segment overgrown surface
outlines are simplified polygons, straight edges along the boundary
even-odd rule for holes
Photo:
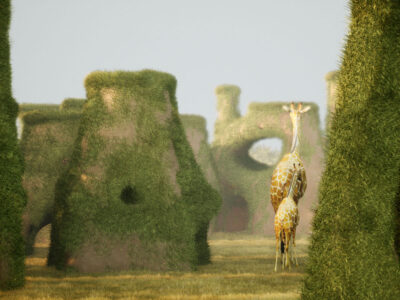
[[[51,222],[54,205],[54,191],[56,182],[62,173],[67,169],[75,140],[77,136],[83,102],[81,99],[67,99],[59,106],[37,105],[25,104],[20,106],[22,112],[19,117],[23,128],[22,137],[20,143],[22,153],[25,160],[25,171],[23,177],[23,185],[27,194],[28,201],[23,216],[23,229],[26,248],[26,253],[31,254],[33,245],[37,232],[43,227]]]
[[[336,112],[332,120],[328,136],[328,145],[326,164],[320,187],[320,200],[313,224],[313,231],[307,270],[308,274],[303,290],[303,299],[400,299],[400,278],[399,261],[395,254],[394,242],[396,225],[395,214],[399,188],[400,150],[400,1],[355,1],[351,1],[351,23],[339,76]]]
[[[155,270],[190,269],[209,260],[207,233],[208,224],[221,203],[217,192],[208,184],[195,160],[193,153],[187,141],[179,118],[175,96],[176,80],[169,74],[146,70],[139,72],[94,72],[87,77],[85,83],[88,99],[84,109],[69,168],[57,183],[56,192],[55,214],[52,231],[52,243],[49,255],[49,263],[61,268],[71,265],[85,272],[121,269],[151,269]]]
[[[11,86],[11,72],[8,34],[10,19],[10,0],[3,0],[0,4],[0,289],[10,289],[22,286],[24,283],[24,254],[23,239],[21,233],[21,217],[23,208],[25,204],[25,196],[22,185],[23,163],[17,144],[17,132],[15,123],[18,111],[18,107],[15,101],[12,97]]]
[[[221,193],[223,197],[223,204],[215,223],[215,231],[241,231],[246,230],[252,233],[273,233],[273,209],[270,203],[269,190],[272,173],[276,164],[269,166],[260,163],[250,157],[249,150],[256,141],[267,138],[278,138],[282,140],[282,155],[289,152],[292,139],[292,125],[288,113],[282,109],[283,102],[261,103],[254,102],[249,105],[248,112],[245,116],[239,116],[238,107],[240,90],[237,86],[227,85],[220,85],[216,90],[218,105],[218,118],[215,124],[215,131],[212,149],[218,172]],[[317,201],[317,187],[321,171],[322,149],[321,132],[319,127],[318,106],[313,103],[304,103],[304,106],[309,105],[313,108],[302,117],[300,135],[300,153],[306,169],[308,184],[307,190],[299,205],[301,220],[297,232],[308,233],[312,215],[311,207]]]

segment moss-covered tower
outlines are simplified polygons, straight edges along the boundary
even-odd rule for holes
[[[54,206],[54,191],[56,182],[62,173],[66,171],[72,153],[74,142],[78,134],[78,131],[84,99],[70,99],[65,100],[60,106],[56,105],[26,104],[21,104],[19,117],[22,130],[20,145],[25,162],[25,171],[23,177],[23,185],[27,195],[27,204],[23,214],[23,231],[25,242],[26,254],[33,254],[33,246],[36,235],[41,228],[51,223]]]
[[[394,243],[396,226],[395,211],[400,182],[400,36],[400,2],[396,0],[384,0],[368,1],[352,0],[351,5],[351,23],[338,80],[336,111],[327,136],[326,166],[321,181],[319,203],[313,223],[313,232],[302,299],[400,299],[400,276],[399,259],[396,255]]]
[[[0,289],[10,289],[19,287],[24,284],[24,249],[23,240],[21,232],[21,221],[22,211],[25,205],[25,194],[22,185],[23,163],[18,146],[17,137],[16,120],[18,112],[18,105],[12,97],[11,84],[11,76],[10,55],[9,38],[8,34],[10,21],[11,9],[9,0],[0,1]]]
[[[219,207],[219,194],[208,184],[195,160],[179,118],[175,96],[176,80],[169,74],[148,70],[138,72],[94,72],[85,79],[88,100],[83,112],[77,139],[69,168],[57,183],[56,190],[55,214],[52,227],[49,263],[61,268],[71,265],[84,272],[126,269],[150,269],[155,270],[190,269],[209,260],[209,252],[207,242],[208,223]]]

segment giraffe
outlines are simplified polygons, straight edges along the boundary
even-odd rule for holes
[[[296,228],[298,224],[299,220],[298,210],[297,205],[294,200],[294,196],[295,188],[298,182],[299,176],[301,174],[300,163],[297,167],[293,164],[294,173],[290,183],[289,191],[287,196],[282,201],[275,215],[274,223],[274,227],[276,240],[276,254],[275,267],[274,271],[277,272],[277,265],[279,252],[280,252],[281,256],[282,264],[282,270],[286,267],[291,268],[290,262],[289,247],[290,242],[292,241],[292,245],[291,249],[294,253],[294,261],[298,267],[297,257],[295,249],[295,238]],[[284,242],[284,252],[285,256],[282,260],[282,251],[279,251],[280,246],[283,240]]]
[[[289,112],[293,127],[293,133],[292,144],[290,152],[284,155],[283,157],[277,165],[272,174],[270,190],[270,199],[275,213],[276,213],[281,202],[288,193],[290,183],[294,173],[293,164],[298,164],[300,173],[298,180],[294,188],[294,193],[293,198],[296,204],[298,204],[299,199],[303,196],[307,186],[306,176],[304,167],[299,154],[299,147],[300,143],[299,139],[300,129],[300,118],[302,114],[308,111],[312,107],[308,106],[302,109],[302,103],[298,103],[298,107],[296,110],[293,101],[289,107],[284,104],[283,109]]]
[[[290,183],[293,176],[294,169],[292,168],[293,164],[299,164],[299,177],[294,188],[294,194],[293,198],[296,204],[297,205],[300,198],[303,196],[307,186],[306,175],[304,167],[299,154],[299,148],[300,142],[299,138],[300,132],[300,119],[302,114],[310,110],[311,106],[302,107],[301,101],[296,109],[293,101],[288,108],[285,104],[282,108],[286,111],[289,112],[293,127],[293,133],[291,151],[283,156],[283,157],[277,165],[272,174],[270,189],[270,198],[275,213],[276,213],[281,202],[288,193]],[[284,248],[284,242],[282,239],[281,251],[283,254]]]

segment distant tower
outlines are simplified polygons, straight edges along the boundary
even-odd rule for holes
[[[215,123],[214,133],[214,137],[217,141],[224,133],[226,126],[236,119],[241,118],[240,113],[238,109],[239,98],[241,91],[239,87],[234,85],[219,85],[215,90],[217,98],[217,108],[218,114],[217,119]]]
[[[331,71],[325,75],[325,78],[327,86],[327,109],[326,124],[326,128],[328,128],[329,127],[331,115],[335,112],[335,106],[337,95],[337,82],[339,71]]]

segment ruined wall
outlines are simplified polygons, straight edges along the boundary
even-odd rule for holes
[[[240,90],[237,86],[223,85],[216,89],[218,113],[218,118],[215,124],[215,133],[212,149],[219,176],[221,194],[223,198],[223,204],[214,227],[216,231],[247,231],[251,233],[273,234],[273,209],[270,203],[269,190],[272,172],[276,165],[268,166],[255,161],[249,156],[248,152],[252,145],[259,140],[267,138],[278,138],[282,140],[282,155],[288,152],[291,145],[292,135],[292,125],[288,113],[283,110],[281,102],[269,103],[250,103],[246,116],[240,116],[237,109]],[[299,205],[300,216],[299,233],[308,233],[313,213],[312,208],[317,199],[317,191],[322,165],[323,154],[318,112],[318,106],[313,103],[303,103],[313,108],[302,117],[300,145],[300,154],[303,160],[307,174],[308,184],[307,190]]]
[[[77,136],[81,113],[75,108],[80,107],[82,109],[84,100],[78,99],[67,99],[60,106],[56,105],[24,104],[20,105],[20,112],[19,116],[22,133],[20,144],[21,151],[25,162],[25,169],[23,177],[23,185],[27,195],[27,203],[23,215],[23,233],[25,241],[25,250],[27,254],[32,254],[33,250],[33,246],[36,235],[41,228],[51,223],[54,204],[54,192],[55,184],[60,175],[66,170],[72,151],[74,142]],[[66,103],[74,103],[75,105],[66,105]]]
[[[214,160],[208,140],[208,135],[206,127],[206,121],[204,117],[197,115],[189,115],[181,114],[180,117],[183,126],[184,126],[186,137],[193,151],[195,158],[208,182],[209,182],[214,189],[219,190],[219,181],[215,164]]]
[[[178,115],[175,97],[176,79],[169,74],[146,70],[139,72],[94,72],[87,77],[85,82],[88,98],[82,117],[78,135],[68,169],[57,182],[55,194],[55,217],[52,228],[49,262],[62,269],[69,265],[83,272],[127,269],[188,270],[199,264],[208,262],[210,255],[207,242],[208,221],[216,214],[220,201],[218,193],[208,184],[195,160],[193,153],[188,143]]]
[[[26,166],[23,178],[23,183],[27,196],[28,201],[23,216],[23,229],[26,253],[31,255],[36,235],[42,228],[51,222],[54,205],[54,196],[55,184],[62,173],[66,171],[70,158],[75,140],[78,134],[79,123],[85,99],[67,98],[60,105],[48,104],[20,104],[19,124],[22,132],[20,144]],[[218,190],[219,184],[210,148],[207,141],[206,121],[203,117],[195,115],[180,115],[187,139],[193,150],[195,158],[207,180],[213,188]]]

